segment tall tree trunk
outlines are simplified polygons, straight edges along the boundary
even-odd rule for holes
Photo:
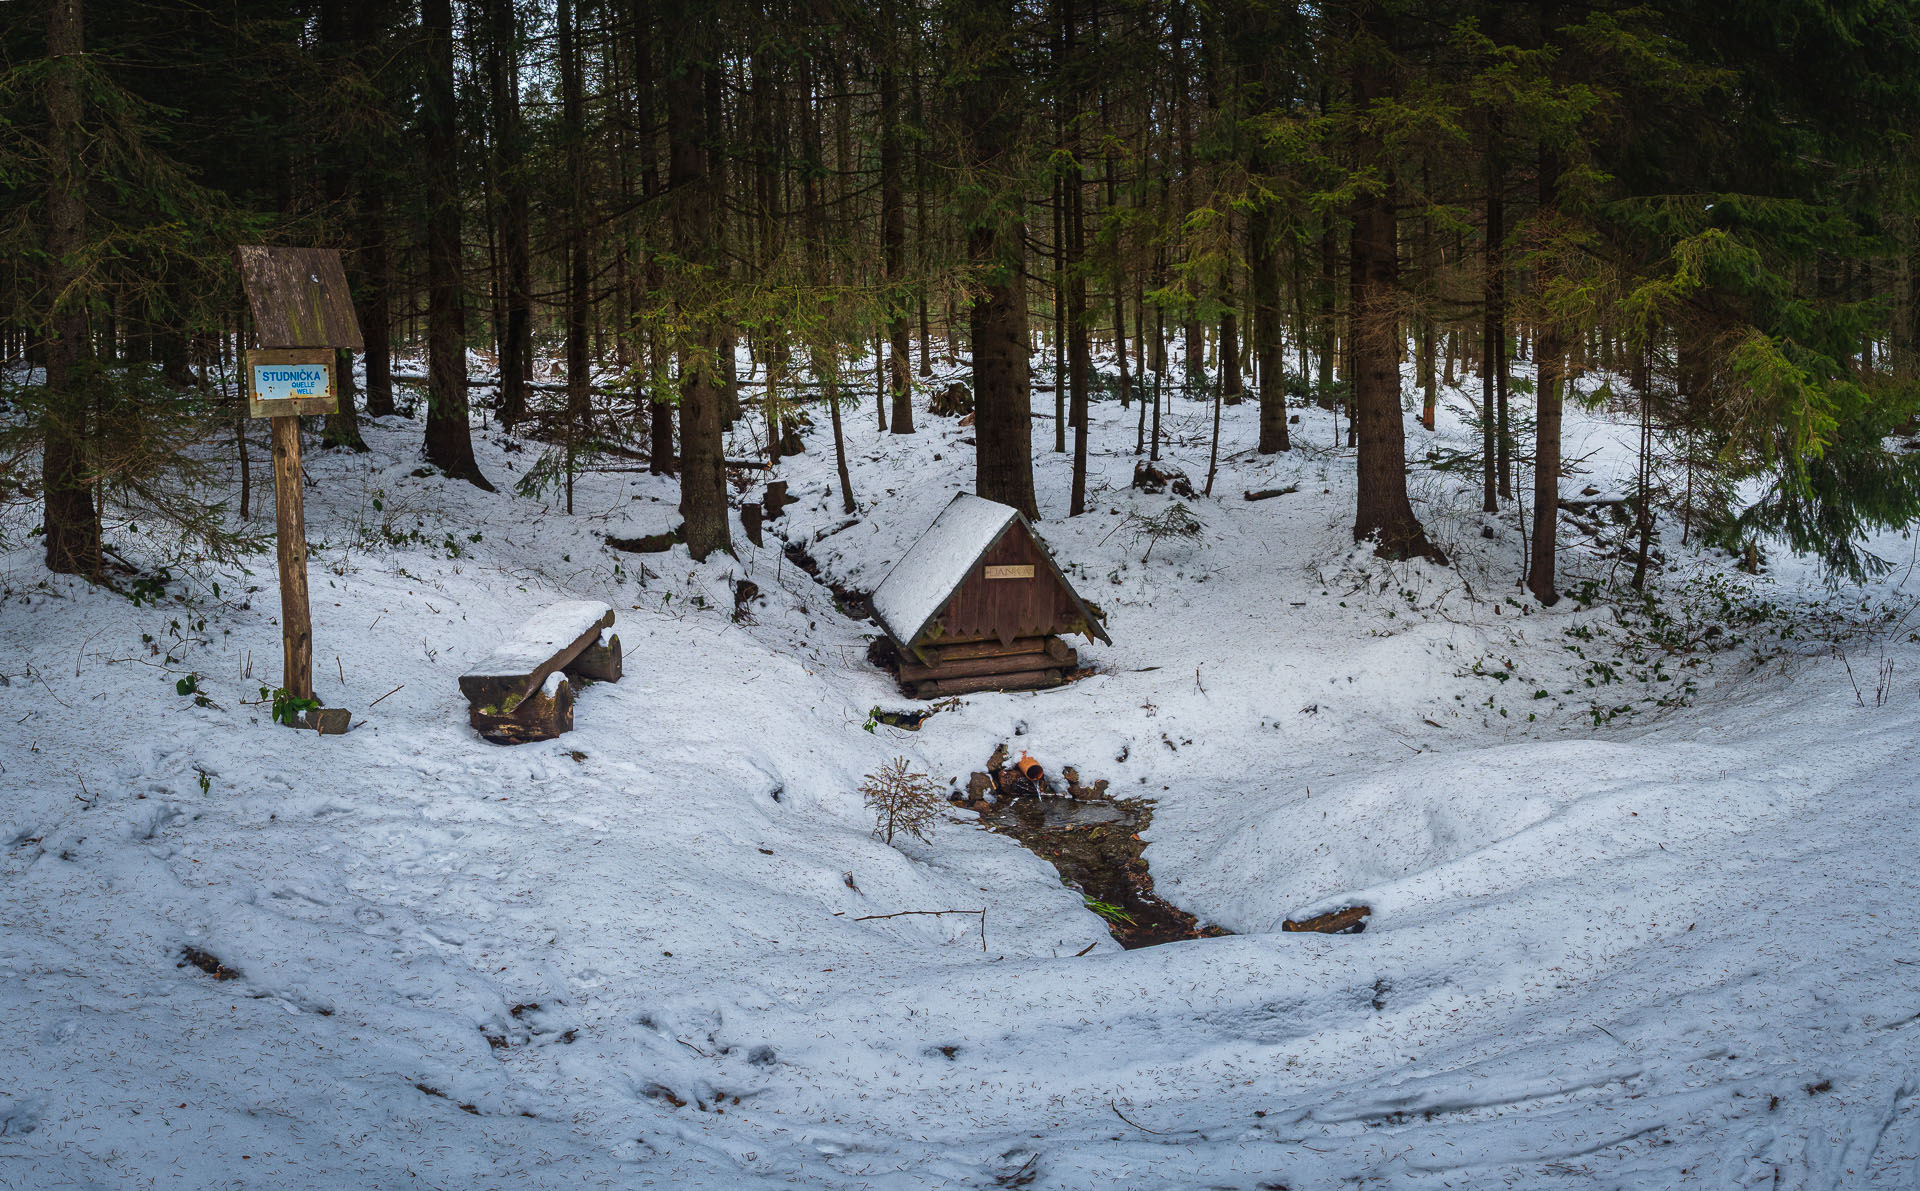
[[[1124,295],[1126,286],[1125,266],[1120,242],[1117,237],[1113,248],[1110,281],[1113,304],[1115,356],[1119,373],[1119,392],[1123,411],[1129,406],[1132,396],[1132,380],[1129,371]],[[1106,207],[1109,212],[1118,205],[1115,157],[1109,153],[1105,160]]]
[[[892,313],[888,323],[888,370],[892,404],[891,431],[896,434],[914,434],[910,347],[904,296],[906,225],[902,185],[903,156],[899,120],[899,85],[892,57],[897,29],[890,0],[882,6],[883,43],[879,76],[881,135],[880,158],[881,186],[881,233],[884,267]]]
[[[1145,386],[1147,373],[1146,354],[1145,313],[1144,282],[1136,271],[1133,280],[1134,349],[1134,375],[1140,378],[1140,383]]]
[[[1510,427],[1507,379],[1507,344],[1509,335],[1504,270],[1504,183],[1496,132],[1495,143],[1490,146],[1489,231],[1492,256],[1489,262],[1489,319],[1482,348],[1482,368],[1493,375],[1497,494],[1500,499],[1511,499],[1511,465],[1512,443]]]
[[[1243,401],[1244,387],[1241,374],[1239,320],[1233,305],[1234,299],[1233,268],[1231,262],[1234,254],[1230,249],[1227,254],[1229,262],[1221,271],[1220,299],[1223,304],[1218,330],[1218,344],[1220,381],[1219,388],[1225,404],[1238,405]],[[1231,208],[1225,216],[1228,222],[1227,239],[1230,245],[1233,241]]]
[[[1067,448],[1068,411],[1066,407],[1068,384],[1067,336],[1066,331],[1066,201],[1064,176],[1055,173],[1052,210],[1054,239],[1053,282],[1053,331],[1054,369],[1052,390],[1054,397],[1054,452],[1063,454]]]
[[[336,411],[326,416],[322,437],[323,446],[361,452],[369,450],[359,429],[355,387],[352,383],[352,352],[343,350],[337,353],[336,364],[339,378]],[[345,0],[323,0],[319,8],[318,33],[329,66],[343,66],[363,51],[352,37]],[[328,205],[344,234],[348,226],[347,210],[352,192],[349,155],[352,147],[341,138],[324,151],[323,188]]]
[[[1160,457],[1160,445],[1162,437],[1162,411],[1167,374],[1167,354],[1164,310],[1156,306],[1155,313],[1155,338],[1156,358],[1161,362],[1154,375],[1151,438],[1149,450],[1149,462],[1157,462]]]
[[[1238,405],[1243,401],[1244,389],[1240,364],[1239,320],[1235,311],[1230,307],[1222,311],[1218,331],[1218,349],[1221,391],[1226,404]],[[1223,283],[1221,301],[1232,302],[1233,296],[1230,283]]]
[[[420,0],[427,68],[421,108],[425,137],[428,281],[429,392],[425,448],[426,458],[450,476],[465,479],[486,490],[494,489],[479,470],[473,452],[468,412],[465,313],[461,252],[461,195],[458,183],[451,0]]]
[[[1414,320],[1417,353],[1416,364],[1417,383],[1422,390],[1421,427],[1431,433],[1435,430],[1437,411],[1436,348],[1436,326],[1432,311],[1433,295],[1429,285],[1427,300]],[[1429,214],[1422,222],[1419,241],[1421,267],[1431,276],[1445,273],[1445,249],[1435,245],[1433,216]],[[1431,210],[1434,200],[1430,170],[1423,164],[1421,174],[1424,204]]]
[[[843,510],[844,514],[851,515],[857,512],[857,501],[852,491],[845,439],[839,385],[840,362],[836,359],[831,360],[822,386],[828,408]]]
[[[531,208],[525,158],[525,138],[519,91],[519,30],[514,0],[486,0],[490,50],[487,68],[494,118],[491,149],[500,189],[498,234],[503,261],[504,291],[502,306],[499,421],[510,428],[525,419],[528,409],[527,381],[532,367],[532,287],[530,235]]]
[[[1423,315],[1419,320],[1417,373],[1423,392],[1421,426],[1430,432],[1435,431],[1437,408],[1436,329],[1432,317]]]
[[[1305,273],[1305,253],[1299,245],[1295,245],[1289,256],[1293,311],[1294,341],[1299,373],[1304,383],[1312,366],[1310,345],[1314,338],[1311,329],[1315,325],[1308,306],[1308,285]]]
[[[1177,147],[1181,211],[1191,211],[1194,207],[1194,142],[1195,136],[1192,97],[1192,73],[1187,54],[1192,6],[1189,0],[1172,0],[1170,16],[1174,50],[1173,58]],[[1198,318],[1189,313],[1183,325],[1184,365],[1185,384],[1189,390],[1205,384],[1205,332]],[[1189,275],[1190,297],[1196,304],[1200,296],[1198,279]],[[1190,247],[1183,250],[1190,260]]]
[[[1337,299],[1338,255],[1333,219],[1329,216],[1325,220],[1320,242],[1321,279],[1317,288],[1321,298],[1316,327],[1318,343],[1316,363],[1316,401],[1328,409],[1338,411],[1337,398],[1333,391],[1335,359],[1338,340],[1338,303]]]
[[[1259,361],[1260,411],[1259,453],[1271,454],[1290,449],[1285,392],[1285,367],[1281,320],[1280,271],[1280,248],[1273,231],[1271,205],[1262,203],[1255,207],[1249,217],[1249,255],[1256,349]]]
[[[661,194],[655,122],[652,22],[656,15],[651,0],[633,0],[631,16],[634,40],[637,154],[642,194],[651,206]],[[673,402],[657,399],[667,371],[667,346],[657,326],[648,336],[647,408],[649,439],[649,473],[659,475],[674,475],[677,469]],[[642,268],[643,286],[657,301],[665,286],[664,272],[656,252],[648,250]]]
[[[1899,261],[1901,281],[1898,291],[1891,342],[1895,377],[1907,381],[1920,373],[1920,244],[1915,244],[1916,230],[1910,221],[1901,238],[1905,245]]]
[[[717,283],[724,288],[730,285],[733,258],[728,243],[729,229],[727,197],[729,186],[725,146],[728,134],[722,97],[726,66],[705,70],[703,95],[707,113],[708,175],[706,190],[712,196],[709,217],[710,264]],[[737,331],[730,317],[721,316],[714,328],[720,427],[722,435],[736,423],[740,415],[739,386],[737,372]]]
[[[663,10],[661,27],[668,35],[667,115],[672,234],[676,255],[690,266],[706,265],[712,250],[709,216],[717,198],[709,186],[707,72],[715,15],[699,0],[680,0]],[[684,355],[680,394],[681,425],[681,510],[686,545],[694,560],[703,561],[716,551],[731,552],[730,523],[726,495],[717,357],[723,339],[709,304],[719,297],[703,288],[683,295],[683,321],[692,320],[691,341]],[[691,277],[682,279],[683,290],[698,283]]]
[[[915,288],[919,328],[919,375],[924,378],[932,377],[932,356],[927,278],[929,261],[928,191],[930,187],[923,138],[916,137],[914,154],[917,272],[921,281]],[[923,130],[926,123],[922,82],[921,56],[923,23],[917,18],[912,23],[911,43],[912,51],[910,71],[913,118],[916,129]],[[952,333],[950,324],[947,332],[951,340]]]
[[[505,278],[499,239],[499,220],[496,216],[501,198],[501,189],[496,162],[490,153],[483,181],[483,217],[487,238],[487,282],[490,341],[497,365],[503,353]]]
[[[1634,345],[1631,369],[1635,395],[1638,401],[1640,419],[1635,487],[1632,499],[1636,530],[1635,565],[1630,585],[1637,591],[1643,590],[1650,559],[1654,517],[1652,500],[1654,433],[1651,396],[1647,384],[1651,369],[1651,343]]]
[[[1530,564],[1527,579],[1528,588],[1544,606],[1557,603],[1556,577],[1559,483],[1566,344],[1562,329],[1543,301],[1534,346],[1537,375],[1537,405],[1533,528]],[[1539,218],[1550,221],[1556,213],[1560,164],[1553,154],[1542,150],[1539,171]],[[1537,283],[1543,299],[1546,280],[1543,271]]]
[[[391,361],[391,307],[392,277],[387,238],[386,216],[387,198],[384,184],[376,178],[362,181],[359,250],[352,258],[355,268],[354,302],[364,341],[365,405],[370,417],[386,417],[395,413]]]
[[[589,300],[588,217],[583,208],[588,199],[581,57],[574,33],[574,0],[557,0],[557,40],[562,92],[562,136],[568,181],[565,218],[567,283],[565,348],[567,363],[567,391],[565,437],[565,495],[568,515],[574,513],[574,481],[579,444],[589,435],[591,414],[588,339]]]
[[[90,430],[89,404],[77,374],[88,350],[85,302],[75,292],[85,229],[85,170],[81,160],[83,99],[77,72],[84,49],[81,0],[49,0],[47,15],[47,56],[53,66],[44,90],[48,122],[47,147],[50,171],[47,195],[45,248],[48,260],[48,292],[56,297],[47,325],[43,351],[48,397],[42,470],[45,561],[50,571],[96,577],[101,568],[101,542],[98,516],[85,449]]]
[[[1077,129],[1070,133],[1069,148],[1073,160],[1065,179],[1068,206],[1066,223],[1068,280],[1066,333],[1068,337],[1070,404],[1069,413],[1074,433],[1069,515],[1076,516],[1085,513],[1089,441],[1089,405],[1092,370],[1087,280],[1081,269],[1085,238],[1084,190]],[[1066,5],[1069,61],[1074,55],[1071,3]]]
[[[627,106],[636,90],[630,53],[623,54],[621,39],[609,38],[603,44],[606,86],[620,95],[616,108],[623,122],[613,129],[612,165],[617,175],[617,214],[608,220],[613,234],[613,363],[616,370],[630,382],[638,359],[637,312],[646,300],[640,282],[641,273],[635,268],[635,250],[639,240],[635,181],[637,174],[633,157],[633,132],[631,112]]]
[[[1498,385],[1496,374],[1500,354],[1493,348],[1505,340],[1503,176],[1496,152],[1490,149],[1486,159],[1486,238],[1484,252],[1484,316],[1481,373],[1482,469],[1482,512],[1493,513],[1498,511],[1499,444]]]
[[[1085,245],[1085,191],[1078,101],[1080,82],[1078,32],[1073,0],[1061,0],[1062,47],[1061,78],[1063,85],[1067,164],[1062,176],[1063,215],[1066,316],[1061,328],[1067,342],[1069,402],[1068,414],[1074,433],[1069,516],[1085,513],[1089,437],[1088,417],[1089,391],[1092,372],[1087,282],[1082,267]]]
[[[1482,346],[1488,355],[1495,382],[1495,407],[1498,425],[1499,461],[1498,478],[1500,499],[1512,499],[1510,472],[1512,441],[1509,420],[1509,384],[1511,371],[1509,310],[1505,294],[1505,283],[1503,278],[1500,308],[1499,333],[1492,342]]]
[[[1380,191],[1360,193],[1352,203],[1349,321],[1353,363],[1352,382],[1358,489],[1354,539],[1375,538],[1380,555],[1399,558],[1420,555],[1443,563],[1445,557],[1429,541],[1412,511],[1406,485],[1404,422],[1401,406],[1398,317],[1398,260],[1394,182],[1377,131],[1362,130],[1354,143],[1354,161],[1382,169],[1386,179]],[[1362,57],[1352,69],[1353,100],[1362,111],[1391,95],[1389,78],[1374,61]]]
[[[1009,505],[1031,518],[1038,518],[1031,457],[1030,386],[1024,258],[1025,221],[994,201],[977,201],[967,218],[967,254],[975,280],[968,321],[974,373],[976,436],[976,493],[982,497]],[[959,84],[958,104],[967,164],[989,195],[1013,184],[1022,100],[1013,63],[1013,0],[961,0],[955,12],[960,59],[978,65]]]

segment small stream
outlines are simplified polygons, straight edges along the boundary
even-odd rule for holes
[[[1057,868],[1064,882],[1082,892],[1092,910],[1104,917],[1114,938],[1129,949],[1188,939],[1223,936],[1232,933],[1218,927],[1203,925],[1193,916],[1156,896],[1139,834],[1151,824],[1154,803],[1143,799],[1082,799],[1043,795],[1007,798],[981,815],[987,829],[1012,837]]]

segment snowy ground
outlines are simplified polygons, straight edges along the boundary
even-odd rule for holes
[[[1204,534],[1145,547],[1136,518],[1170,502],[1131,491],[1133,414],[1096,405],[1093,513],[1066,520],[1067,460],[1035,421],[1044,536],[1108,622],[1115,644],[1082,649],[1099,674],[1052,693],[971,697],[910,733],[870,723],[871,710],[908,705],[862,656],[871,633],[770,543],[715,562],[611,552],[603,541],[672,525],[672,484],[625,471],[583,477],[575,509],[506,494],[533,454],[488,428],[476,444],[502,495],[419,475],[417,421],[370,428],[371,455],[309,454],[319,693],[357,712],[352,734],[324,739],[271,726],[257,694],[279,671],[274,566],[181,577],[157,604],[44,577],[31,540],[0,559],[0,1187],[729,1187],[1920,1186],[1920,906],[1913,897],[1920,650],[1910,639],[1908,560],[1876,588],[1828,593],[1791,558],[1752,580],[1669,539],[1655,612],[1617,611],[1617,596],[1541,610],[1518,587],[1517,516],[1484,522],[1460,478],[1417,471],[1416,507],[1455,565],[1385,564],[1350,543],[1351,464],[1327,412],[1303,410],[1292,454],[1254,455],[1255,406],[1229,408],[1215,497],[1188,500]],[[928,844],[876,841],[855,787],[891,755],[961,783],[1003,741],[1158,803],[1148,855],[1163,895],[1237,935],[1123,953],[1047,864],[954,811]],[[970,430],[924,414],[914,437],[876,434],[869,398],[847,417],[858,520],[841,516],[825,425],[780,469],[802,499],[774,529],[807,547],[837,582],[870,590],[971,472]],[[535,608],[577,596],[614,603],[629,676],[582,693],[575,732],[552,743],[498,749],[469,731],[454,678]],[[1616,485],[1633,432],[1597,415],[1570,418],[1568,453]],[[1361,901],[1377,912],[1362,936],[1279,934],[1283,917]],[[1204,481],[1207,409],[1176,401],[1168,460]],[[1607,580],[1618,563],[1575,548],[1566,585]],[[732,620],[734,577],[762,589],[748,622]],[[192,945],[239,974],[219,981],[180,960]],[[978,918],[858,916],[986,906]],[[1242,491],[1296,484],[1297,494],[1248,503]],[[1433,439],[1408,421],[1416,461]]]

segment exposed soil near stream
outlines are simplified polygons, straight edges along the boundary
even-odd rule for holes
[[[1129,949],[1188,939],[1223,936],[1232,933],[1215,926],[1203,925],[1193,916],[1156,896],[1139,834],[1151,823],[1153,804],[1147,800],[1080,799],[1045,795],[1007,798],[981,816],[986,828],[1012,837],[1055,866],[1064,882],[1079,890],[1107,922],[1114,938]]]

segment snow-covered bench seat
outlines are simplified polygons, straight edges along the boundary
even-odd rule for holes
[[[574,692],[567,678],[616,681],[622,676],[622,657],[619,638],[610,631],[616,615],[606,602],[581,600],[556,603],[536,614],[459,679],[460,690],[470,703],[470,724],[485,737],[503,744],[549,739],[572,729]]]

